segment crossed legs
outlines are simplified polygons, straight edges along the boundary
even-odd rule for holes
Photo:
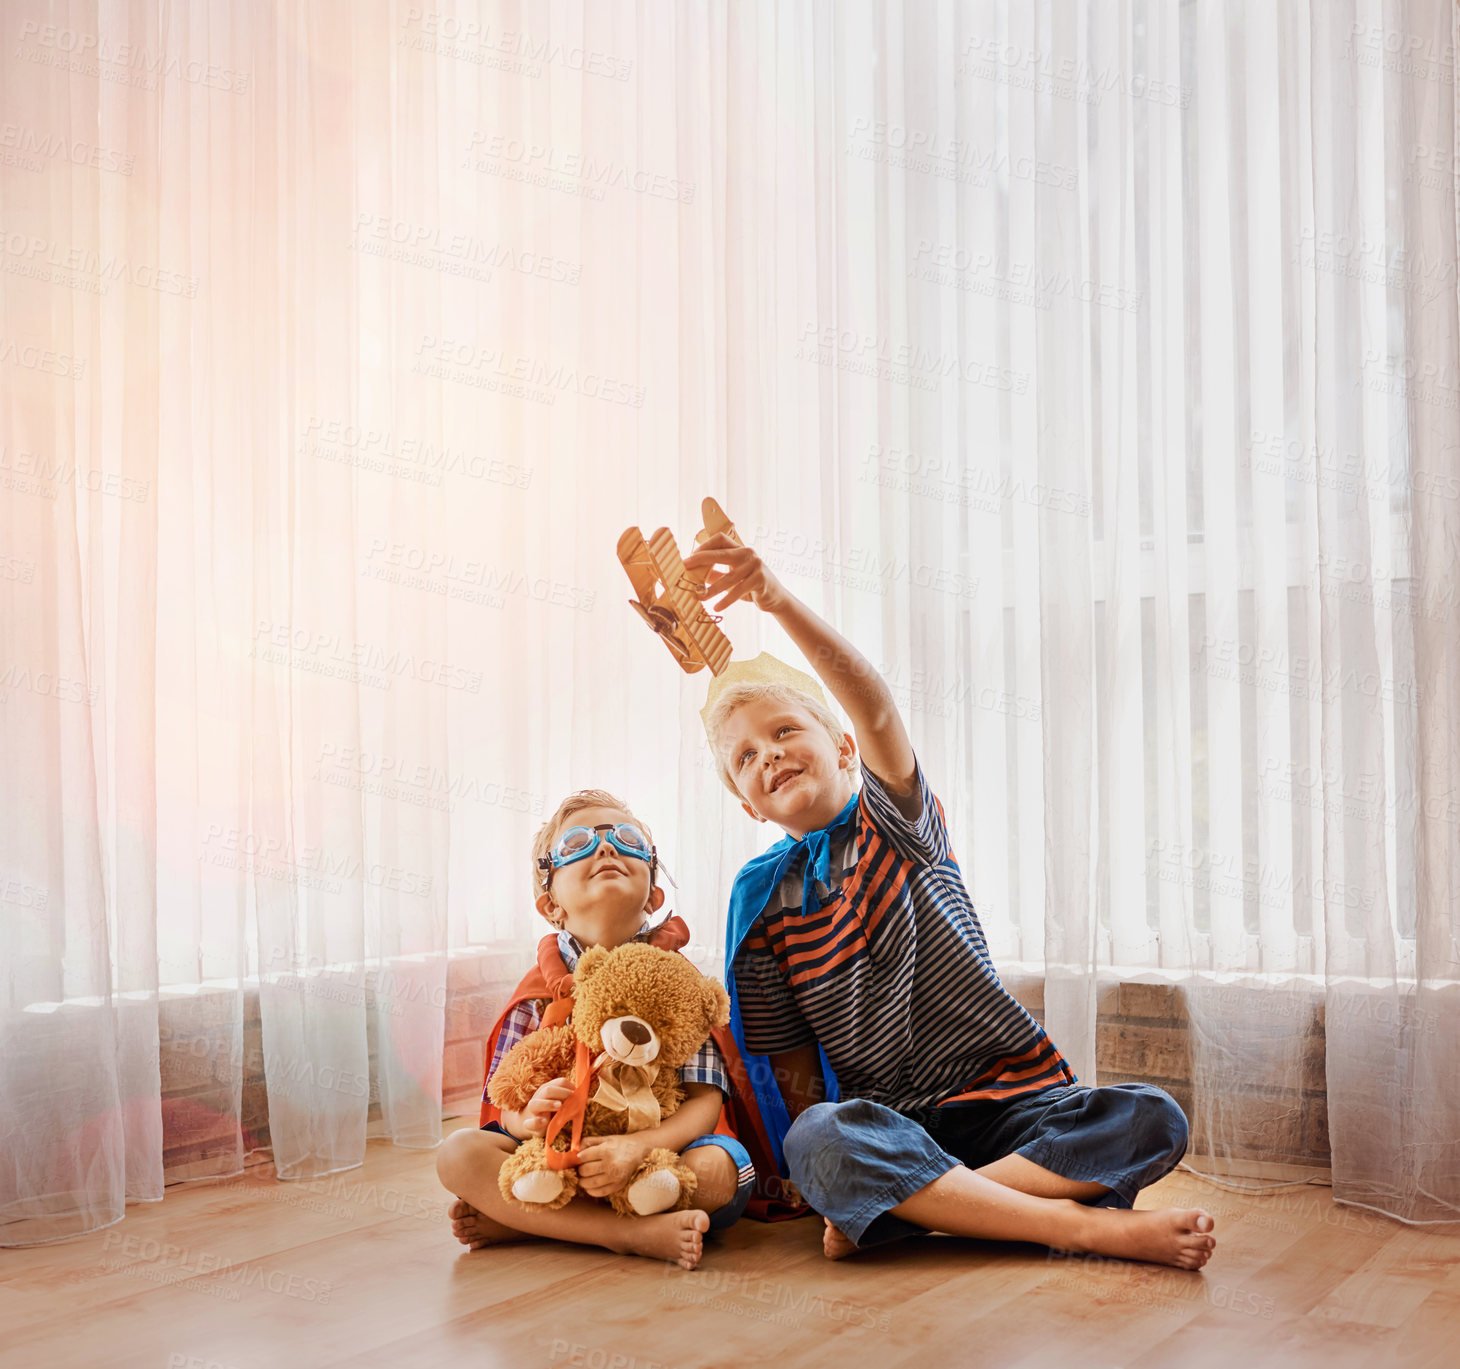
[[[536,1237],[545,1237],[678,1262],[682,1267],[694,1269],[701,1257],[703,1236],[709,1225],[709,1214],[728,1203],[735,1195],[738,1179],[737,1167],[727,1152],[718,1146],[702,1146],[685,1152],[681,1159],[698,1177],[697,1208],[638,1218],[622,1218],[606,1205],[584,1194],[555,1211],[533,1211],[510,1202],[501,1195],[497,1175],[503,1161],[515,1150],[515,1143],[501,1134],[467,1128],[446,1137],[437,1155],[437,1171],[443,1185],[459,1197],[450,1210],[455,1236],[470,1248]]]

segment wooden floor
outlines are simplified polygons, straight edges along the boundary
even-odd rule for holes
[[[663,1369],[743,1365],[873,1367],[966,1365],[1150,1369],[1181,1367],[1452,1366],[1460,1362],[1460,1234],[1442,1235],[1332,1204],[1327,1188],[1310,1187],[1257,1197],[1236,1196],[1179,1172],[1143,1194],[1140,1206],[1201,1204],[1218,1217],[1219,1250],[1201,1275],[1110,1261],[1054,1258],[1041,1248],[928,1237],[831,1263],[821,1257],[819,1219],[769,1226],[746,1221],[711,1242],[698,1272],[544,1242],[466,1252],[450,1238],[431,1153],[371,1142],[364,1168],[309,1185],[277,1184],[265,1166],[242,1180],[175,1186],[161,1204],[139,1204],[109,1230],[45,1247],[0,1251],[0,1365],[124,1369],[285,1369],[336,1366]]]

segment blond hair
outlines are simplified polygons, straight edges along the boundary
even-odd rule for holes
[[[792,685],[778,681],[748,682],[728,686],[720,693],[705,720],[705,726],[721,780],[735,797],[744,800],[728,766],[722,745],[725,728],[732,714],[746,704],[768,698],[803,708],[824,728],[836,747],[840,748],[848,731],[824,701]],[[854,754],[849,772],[854,779],[859,772],[859,760]]]
[[[643,831],[652,848],[653,840],[652,832],[648,825],[636,816],[621,799],[603,789],[583,789],[568,795],[539,829],[534,838],[532,850],[532,880],[534,901],[546,891],[550,873],[540,869],[537,861],[546,857],[560,834],[569,824],[567,820],[578,812],[595,807],[611,808],[621,812]],[[651,865],[651,889],[656,881],[657,868]]]

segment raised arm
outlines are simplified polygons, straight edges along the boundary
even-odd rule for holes
[[[906,816],[915,821],[920,811],[912,746],[888,686],[871,662],[849,641],[781,584],[753,548],[736,546],[726,535],[717,533],[683,561],[687,571],[702,574],[711,567],[725,567],[721,573],[710,578],[701,599],[722,596],[713,606],[715,613],[744,598],[774,617],[808,660],[851,720],[863,763],[878,776]]]

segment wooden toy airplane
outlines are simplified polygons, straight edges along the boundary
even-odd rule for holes
[[[704,589],[704,582],[694,580],[686,570],[674,537],[666,527],[658,528],[647,541],[638,527],[629,527],[619,538],[616,551],[638,597],[628,602],[663,641],[685,673],[694,673],[708,666],[713,676],[721,673],[730,661],[732,646],[716,625],[720,619],[710,614],[694,595]],[[718,533],[725,533],[738,545],[743,545],[732,523],[713,497],[702,500],[703,529],[696,535],[696,546]]]

